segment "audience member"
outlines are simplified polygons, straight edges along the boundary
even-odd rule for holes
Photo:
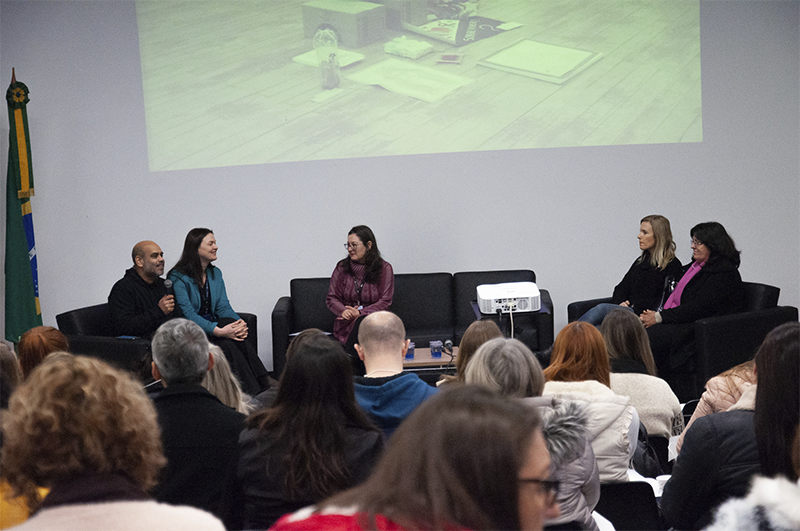
[[[0,391],[7,400],[11,393],[22,382],[23,378],[18,359],[10,347],[5,343],[0,341],[0,371],[5,375],[4,388],[0,388]],[[0,405],[0,408],[4,408],[8,405],[6,400],[4,405]]]
[[[344,530],[391,529],[399,531],[406,529],[468,529],[541,530],[543,521],[558,516],[558,506],[555,501],[558,484],[549,477],[550,460],[539,426],[539,420],[535,408],[501,398],[482,388],[464,385],[445,391],[425,403],[400,426],[372,475],[364,484],[333,497],[319,505],[283,517],[272,529],[276,531],[315,529]]]
[[[662,438],[666,441],[674,435],[678,435],[683,430],[683,417],[680,402],[666,382],[656,376],[656,369],[645,328],[633,313],[617,310],[608,314],[600,329],[606,346],[610,363],[610,387],[616,394],[629,397],[639,416],[640,422],[645,426],[648,436]]]
[[[268,374],[255,349],[246,339],[249,332],[247,325],[232,308],[229,302],[221,270],[212,264],[217,258],[218,247],[213,232],[206,228],[194,228],[186,236],[181,257],[168,274],[168,278],[174,282],[176,301],[184,316],[200,326],[208,336],[209,340],[222,348],[233,372],[239,380],[243,390],[251,396],[269,388]]]
[[[355,377],[355,393],[356,401],[380,428],[388,438],[404,419],[425,400],[438,391],[421,380],[416,374],[403,372],[403,360],[410,341],[405,338],[405,328],[400,318],[391,312],[381,311],[366,316],[360,326],[358,335],[359,343],[354,346],[360,359],[365,363],[366,373],[363,377]]]
[[[730,369],[710,379],[706,384],[705,389],[689,421],[677,441],[676,450],[680,452],[686,431],[700,417],[727,410],[737,402],[746,388],[756,383],[755,366],[754,360],[749,360]]]
[[[219,346],[213,344],[209,344],[209,351],[214,360],[212,365],[203,378],[201,385],[220,400],[225,405],[243,414],[247,415],[254,409],[250,402],[250,397],[242,392],[241,387],[238,381],[231,371],[230,366],[223,352]]]
[[[622,280],[614,289],[611,303],[604,303],[597,305],[585,313],[579,320],[598,326],[602,323],[607,314],[616,309],[624,308],[639,315],[645,310],[659,309],[663,301],[663,294],[668,281],[679,278],[682,273],[680,262],[675,255],[676,244],[674,243],[669,220],[662,215],[648,215],[641,220],[639,233],[637,237],[641,254],[634,262]]]
[[[739,312],[744,306],[744,291],[739,271],[740,253],[736,248],[734,242],[722,225],[716,222],[706,222],[694,226],[690,232],[692,240],[691,246],[693,251],[692,262],[684,266],[684,272],[661,311],[646,310],[639,315],[647,329],[653,354],[660,376],[667,378],[671,371],[687,362],[693,353],[691,346],[694,335],[694,322],[702,318]]]
[[[576,321],[568,325],[559,332],[554,343],[550,366],[543,371],[547,381],[544,388],[544,396],[554,396],[583,404],[591,421],[588,426],[589,436],[599,469],[601,483],[627,481],[628,477],[627,471],[636,448],[639,425],[638,416],[628,397],[615,394],[610,388],[610,372],[606,346],[600,333],[592,324]]]
[[[355,401],[351,364],[340,343],[321,334],[308,335],[288,357],[275,401],[271,408],[257,412],[248,418],[239,442],[240,454],[238,470],[239,493],[235,495],[233,512],[242,515],[242,529],[266,529],[284,514],[321,501],[334,494],[361,483],[369,476],[383,449],[382,433],[367,417]]]
[[[686,433],[682,450],[675,463],[672,476],[665,486],[662,497],[662,510],[667,523],[679,529],[700,529],[709,524],[716,508],[727,499],[743,497],[747,492],[753,476],[760,473],[770,477],[781,474],[796,482],[797,474],[793,467],[790,448],[797,429],[800,412],[800,398],[798,394],[798,375],[800,371],[800,323],[794,322],[779,326],[768,334],[755,356],[755,370],[758,383],[747,388],[735,406],[727,411],[700,417]]]
[[[338,262],[332,274],[326,301],[327,307],[336,317],[333,330],[333,336],[345,346],[345,350],[352,358],[355,375],[360,376],[366,373],[362,362],[357,358],[354,346],[358,337],[358,329],[363,317],[374,312],[388,310],[392,303],[394,291],[394,278],[392,266],[381,256],[374,233],[368,226],[360,225],[352,228],[349,232],[345,246],[348,256]]]
[[[484,343],[473,356],[466,368],[464,377],[466,383],[487,388],[509,398],[524,398],[529,405],[538,407],[543,419],[542,429],[551,459],[552,479],[561,482],[556,500],[560,508],[560,515],[545,522],[548,527],[553,526],[573,529],[598,530],[592,514],[600,495],[599,472],[591,445],[588,440],[587,417],[583,407],[573,402],[551,398],[540,398],[544,387],[544,376],[540,365],[531,351],[522,342],[512,339],[497,338]]]
[[[39,510],[17,530],[45,530],[82,531],[86,529],[135,530],[154,528],[197,530],[223,530],[222,524],[211,515],[190,507],[175,507],[154,502],[145,492],[155,484],[159,469],[165,464],[154,408],[137,383],[130,377],[98,360],[79,356],[50,356],[34,371],[12,397],[9,409],[2,422],[5,438],[2,454],[2,472],[17,494],[25,496],[30,507]],[[37,486],[50,487],[50,493],[42,500]]]
[[[206,334],[197,324],[182,318],[175,318],[161,325],[153,337],[152,348],[153,361],[152,366],[153,377],[164,385],[164,390],[154,398],[167,464],[154,491],[155,498],[162,502],[190,505],[221,515],[219,503],[227,481],[232,481],[235,474],[238,437],[243,428],[245,416],[226,405],[199,384],[215,360],[210,356]]]
[[[496,323],[491,320],[474,321],[466,330],[458,347],[458,356],[456,364],[456,376],[443,375],[437,383],[437,386],[446,385],[455,382],[463,382],[465,369],[470,359],[479,347],[491,339],[504,337]]]
[[[24,378],[27,379],[33,369],[37,366],[51,353],[57,351],[69,351],[69,345],[67,339],[64,334],[54,327],[46,326],[37,326],[23,333],[17,346],[17,354],[21,370]]]
[[[149,338],[161,324],[170,319],[182,315],[180,309],[175,307],[175,296],[165,287],[165,281],[161,277],[164,273],[164,259],[162,250],[154,241],[141,241],[135,245],[131,254],[134,266],[125,271],[123,278],[116,282],[107,298],[113,325],[117,335],[137,336]]]

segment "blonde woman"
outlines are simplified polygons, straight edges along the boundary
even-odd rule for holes
[[[232,372],[229,364],[222,350],[219,346],[209,343],[209,350],[214,360],[211,370],[207,371],[201,383],[201,385],[214,395],[224,404],[247,416],[253,409],[249,395],[245,394],[241,389],[241,385]]]

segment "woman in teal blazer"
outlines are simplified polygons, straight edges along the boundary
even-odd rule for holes
[[[234,373],[238,378],[245,392],[253,395],[269,387],[267,373],[257,354],[249,344],[244,342],[248,334],[247,324],[233,311],[228,299],[221,271],[211,263],[217,259],[217,246],[213,232],[206,228],[194,228],[187,234],[181,258],[170,271],[168,277],[173,283],[176,301],[186,318],[198,324],[206,333],[211,341],[221,347]]]

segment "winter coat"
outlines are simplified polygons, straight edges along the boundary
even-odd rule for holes
[[[761,477],[755,477],[752,488],[746,498],[731,500],[722,505],[717,512],[714,523],[705,531],[748,531],[752,530],[775,531],[794,529],[800,529],[800,485],[793,483],[782,477],[772,479]]]

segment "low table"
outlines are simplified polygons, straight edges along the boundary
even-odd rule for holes
[[[442,353],[441,357],[435,358],[431,356],[430,348],[416,348],[414,358],[404,358],[403,365],[405,369],[440,368],[446,368],[448,367],[455,368],[458,352],[458,347],[453,347],[453,355],[452,360],[450,355],[444,352]]]

